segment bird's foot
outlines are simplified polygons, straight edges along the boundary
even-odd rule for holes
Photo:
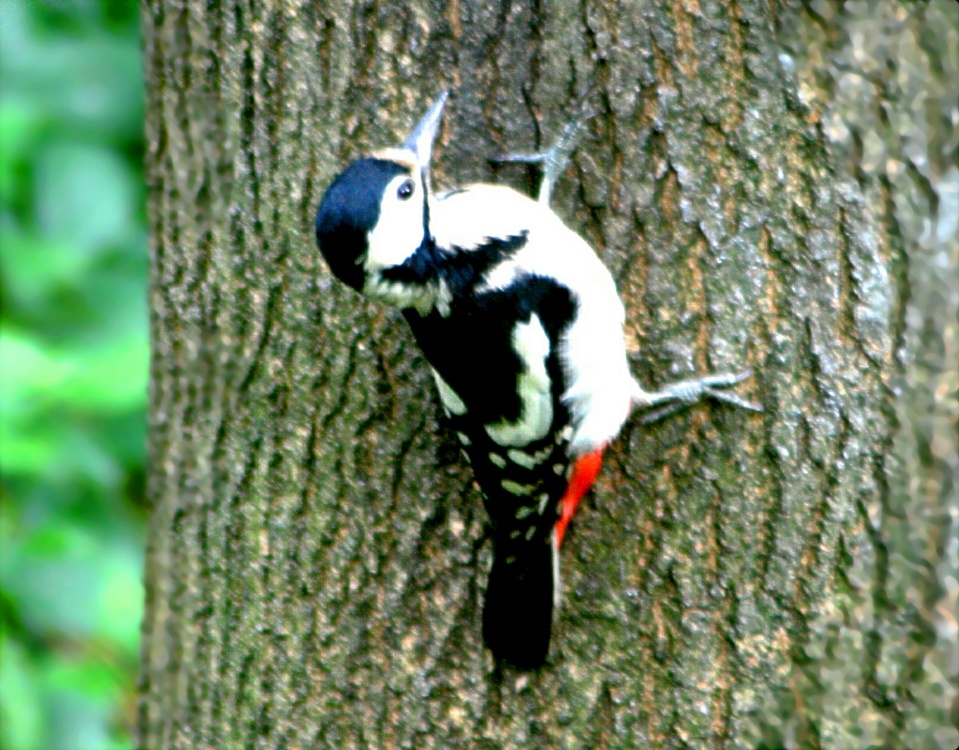
[[[748,369],[739,373],[731,373],[717,374],[680,381],[655,392],[644,391],[638,386],[633,398],[633,405],[642,408],[655,409],[641,418],[642,424],[649,424],[660,420],[683,408],[697,403],[707,398],[712,398],[742,408],[757,412],[763,411],[762,406],[745,400],[734,393],[725,390],[743,381],[752,375],[752,370]]]
[[[528,154],[514,153],[493,157],[490,161],[518,163],[541,164],[542,180],[538,196],[538,201],[548,206],[553,187],[568,165],[571,157],[590,119],[597,115],[597,111],[582,106],[574,119],[567,123],[560,137],[552,147],[544,151]]]

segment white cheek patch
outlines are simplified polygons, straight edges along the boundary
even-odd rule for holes
[[[381,202],[379,218],[375,226],[367,235],[368,249],[365,268],[369,273],[400,265],[412,255],[420,245],[424,237],[423,216],[423,185],[417,177],[401,173],[387,185]],[[397,194],[398,189],[408,178],[414,181],[414,192],[407,200],[401,200]]]
[[[549,339],[538,317],[534,313],[528,323],[518,323],[513,330],[512,339],[513,347],[523,363],[524,369],[518,379],[518,390],[521,400],[521,412],[518,422],[503,422],[485,426],[487,433],[499,445],[521,447],[546,436],[552,423],[553,415],[550,382],[546,367],[550,348]]]

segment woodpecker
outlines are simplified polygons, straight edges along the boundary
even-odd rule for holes
[[[333,274],[360,294],[399,307],[431,368],[442,406],[467,455],[483,495],[492,530],[493,558],[483,611],[483,636],[496,661],[526,670],[540,667],[547,657],[554,606],[559,598],[559,549],[570,520],[598,474],[604,449],[617,435],[634,406],[658,408],[644,421],[652,421],[708,396],[747,408],[760,408],[723,389],[742,381],[749,373],[710,376],[678,383],[656,392],[642,390],[630,373],[623,336],[624,310],[611,275],[586,242],[549,209],[549,192],[565,165],[585,118],[571,124],[554,148],[541,154],[508,156],[505,160],[542,162],[544,175],[538,201],[505,186],[478,183],[434,194],[430,184],[430,156],[448,94],[441,95],[401,146],[372,153],[349,164],[329,185],[319,205],[315,223],[317,245]]]

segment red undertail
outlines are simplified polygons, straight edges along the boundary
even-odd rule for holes
[[[582,499],[595,481],[601,466],[605,446],[576,460],[564,495],[561,500],[561,514],[555,525],[555,543],[557,548],[560,546],[568,525],[572,519]]]

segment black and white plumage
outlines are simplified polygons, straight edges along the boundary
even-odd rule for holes
[[[623,335],[624,309],[610,274],[584,240],[563,224],[547,205],[502,186],[478,184],[433,195],[429,187],[430,152],[446,99],[445,94],[430,110],[403,145],[355,161],[336,177],[321,201],[315,220],[319,248],[335,276],[365,295],[400,307],[432,369],[442,404],[469,457],[493,526],[494,561],[484,607],[483,636],[496,657],[524,669],[540,665],[547,656],[553,605],[558,593],[558,546],[569,518],[598,471],[601,450],[618,434],[634,403],[690,402],[708,394],[736,402],[736,398],[711,390],[738,381],[723,375],[710,382],[690,381],[681,392],[645,393],[629,373]]]

